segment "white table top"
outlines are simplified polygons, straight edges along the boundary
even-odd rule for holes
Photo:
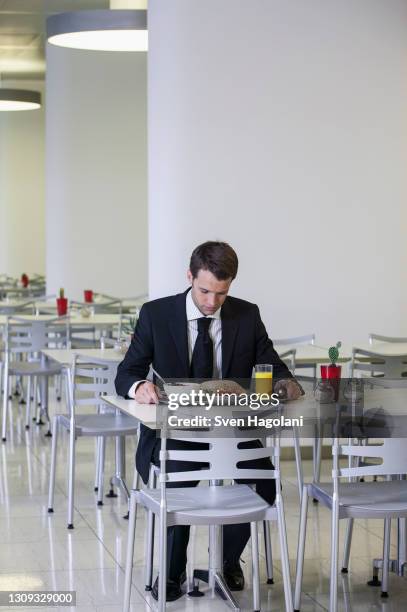
[[[379,386],[372,389],[367,385],[364,390],[364,411],[375,409],[383,409],[389,417],[393,417],[399,416],[407,418],[407,382],[406,385],[399,388],[384,388]],[[156,427],[157,417],[157,407],[153,404],[140,404],[133,400],[128,400],[116,395],[110,395],[103,397],[104,401],[118,409],[122,412],[133,417],[143,424],[151,428]],[[335,417],[336,408],[336,404],[321,405],[315,400],[311,386],[307,391],[305,396],[297,400],[289,402],[286,407],[288,416],[297,416],[304,415],[304,418],[318,415],[320,411],[326,415],[327,412],[332,412]]]
[[[117,352],[114,348],[98,349],[45,349],[41,352],[47,357],[64,366],[70,366],[72,363],[74,355],[80,355],[89,358],[106,359],[115,363],[119,363],[124,359],[124,354]]]
[[[407,355],[407,343],[401,343],[379,342],[375,342],[372,344],[359,344],[355,345],[355,348],[382,354],[382,355],[390,357],[397,357]]]
[[[96,314],[88,317],[84,317],[80,315],[74,315],[70,316],[70,321],[71,325],[80,326],[97,327],[101,328],[108,327],[112,327],[119,324],[120,320],[120,315],[116,314]],[[29,321],[41,320],[39,321],[55,320],[56,317],[54,317],[48,314],[36,315],[26,315],[14,315]],[[6,325],[7,315],[0,315],[0,326]]]
[[[103,396],[103,400],[107,403],[117,408],[122,412],[138,420],[138,422],[154,429],[156,425],[156,416],[157,409],[154,404],[139,404],[134,400],[127,400],[119,396],[111,395]]]
[[[280,355],[291,349],[296,349],[296,355],[295,360],[297,364],[304,364],[325,363],[329,363],[328,348],[323,347],[310,344],[304,344],[300,345],[274,345],[275,351]],[[344,363],[350,361],[351,357],[351,350],[341,347],[338,363]]]

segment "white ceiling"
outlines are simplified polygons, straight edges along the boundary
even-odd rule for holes
[[[32,80],[43,79],[45,75],[45,25],[47,16],[51,14],[68,11],[104,8],[109,8],[109,0],[0,0],[0,79],[4,81],[25,79]]]

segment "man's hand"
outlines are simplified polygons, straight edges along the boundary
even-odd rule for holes
[[[143,404],[158,404],[159,400],[159,389],[152,382],[147,381],[139,384],[135,393],[135,399],[138,403]]]
[[[290,379],[281,379],[277,381],[274,387],[273,392],[281,395],[281,399],[295,400],[305,394],[300,384],[294,379],[288,378]]]

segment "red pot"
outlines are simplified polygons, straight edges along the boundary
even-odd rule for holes
[[[58,298],[56,299],[58,316],[63,316],[67,314],[68,304],[68,299],[64,297],[65,298]]]
[[[87,303],[93,303],[93,290],[84,290],[84,301]]]
[[[21,282],[23,287],[25,288],[27,287],[29,283],[29,279],[27,275],[25,274],[24,273],[21,277]]]
[[[338,400],[341,375],[341,366],[329,364],[329,365],[320,365],[321,373],[321,379],[325,380],[329,380],[335,392],[335,401]]]

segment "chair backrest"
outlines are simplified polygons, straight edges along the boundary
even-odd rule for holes
[[[70,340],[70,334],[69,319],[66,317],[38,320],[14,316],[7,318],[5,335],[6,349],[6,354],[28,354],[37,353],[46,348],[68,348]]]
[[[117,362],[113,362],[107,359],[91,358],[77,354],[73,358],[71,373],[72,372],[71,388],[72,392],[71,402],[71,414],[74,414],[77,407],[84,406],[99,406],[104,404],[101,399],[103,395],[112,395],[116,394],[114,382],[117,371]]]
[[[369,344],[373,345],[375,341],[379,342],[398,343],[407,343],[407,337],[403,337],[397,336],[399,337],[385,336],[371,333],[370,335],[369,333]]]
[[[275,434],[275,446],[263,446],[255,448],[240,448],[241,443],[246,442],[252,438],[235,438],[203,437],[185,438],[180,435],[179,439],[202,443],[203,448],[199,450],[167,450],[165,434],[162,430],[161,435],[160,469],[160,482],[179,482],[193,480],[254,479],[263,479],[270,478],[280,480],[279,465],[279,436]],[[166,473],[165,460],[178,461],[187,461],[193,463],[198,463],[197,470]],[[250,469],[243,467],[239,467],[239,463],[262,458],[272,458],[276,469]],[[171,431],[171,439],[178,439],[176,433]],[[208,467],[201,467],[203,462]]]
[[[315,344],[315,334],[307,334],[309,335],[279,339],[274,339],[273,342],[276,345],[287,345],[310,344]]]
[[[407,355],[389,356],[379,352],[369,351],[356,347],[352,348],[352,357],[350,369],[350,377],[353,377],[355,370],[367,372],[377,376],[380,375],[386,378],[398,378],[407,375]]]
[[[285,363],[292,373],[294,374],[296,367],[296,349],[292,348],[288,350],[283,352],[280,352],[279,356],[281,360]]]
[[[365,445],[341,444],[339,439],[335,437],[333,445],[333,468],[332,475],[335,480],[342,477],[353,478],[358,478],[362,476],[376,476],[398,475],[406,473],[407,459],[407,446],[405,438],[384,438],[383,443]],[[354,467],[339,467],[339,460],[340,456],[345,457],[375,458],[381,460],[379,464],[373,464],[364,462]]]

